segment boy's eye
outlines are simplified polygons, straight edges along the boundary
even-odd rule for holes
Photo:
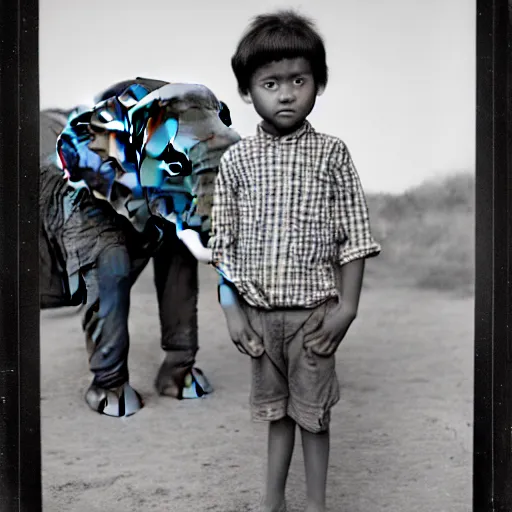
[[[294,82],[296,85],[300,85],[304,84],[304,78],[300,77],[301,78],[296,78],[294,81]]]
[[[275,88],[277,84],[273,81],[268,81],[264,83],[264,88],[269,89],[271,90]]]

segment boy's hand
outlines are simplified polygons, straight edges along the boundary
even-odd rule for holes
[[[244,354],[254,357],[260,357],[264,352],[264,347],[262,341],[249,324],[244,314],[240,311],[231,310],[227,308],[224,309],[231,339],[239,351]]]
[[[324,320],[315,331],[308,333],[305,337],[304,347],[309,350],[320,356],[329,356],[333,355],[344,338],[351,324],[355,318],[355,313],[346,309],[339,305],[329,313],[326,316]]]
[[[219,287],[219,300],[225,315],[231,339],[241,353],[254,357],[260,357],[264,352],[263,342],[250,325],[246,315],[242,308],[235,288],[223,279]]]

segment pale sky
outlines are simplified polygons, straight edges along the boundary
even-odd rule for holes
[[[230,60],[240,37],[253,16],[280,8],[293,8],[313,19],[325,40],[330,77],[325,93],[318,98],[315,109],[309,118],[315,129],[341,138],[348,145],[365,189],[370,192],[400,192],[436,175],[458,171],[474,171],[475,135],[475,77],[476,0],[287,0],[184,0],[90,0],[79,2],[64,0],[40,0],[40,100],[42,108],[91,104],[93,96],[116,81],[142,76],[170,81],[203,83],[230,107],[234,128],[243,136],[253,134],[259,119],[257,114],[239,98]]]

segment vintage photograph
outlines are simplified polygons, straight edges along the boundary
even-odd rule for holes
[[[294,0],[165,2],[40,0],[39,5],[40,173],[41,415],[43,509],[50,512],[141,511],[200,512],[466,512],[472,505],[475,233],[476,3],[463,0],[406,1]]]

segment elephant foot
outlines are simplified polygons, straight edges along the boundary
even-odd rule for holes
[[[178,365],[169,353],[160,368],[155,382],[155,386],[159,394],[179,399],[187,399],[200,398],[212,392],[213,388],[204,374],[201,369],[188,365]]]
[[[144,405],[141,397],[137,391],[131,387],[128,382],[123,385],[113,389],[107,389],[99,387],[92,383],[85,395],[85,400],[91,409],[101,414],[114,417],[123,417],[132,415],[139,411]]]

